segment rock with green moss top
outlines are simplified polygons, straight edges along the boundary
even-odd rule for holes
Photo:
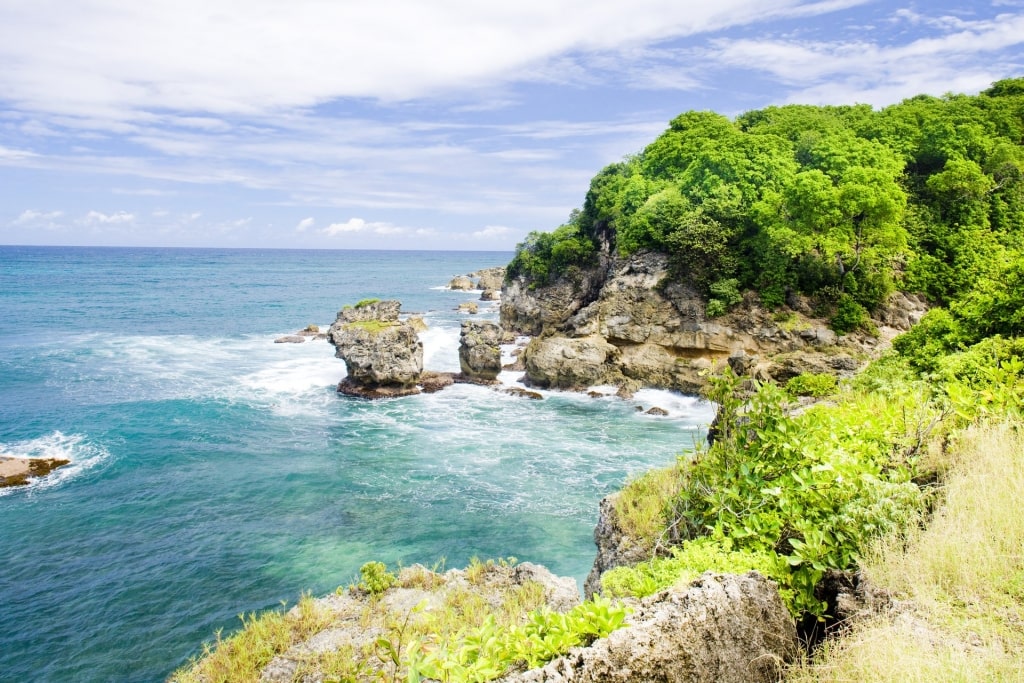
[[[348,375],[338,386],[339,392],[367,398],[384,398],[418,393],[417,383],[423,371],[423,347],[413,326],[399,320],[401,305],[397,300],[361,302],[358,306],[342,308],[328,333],[328,341],[337,348],[335,355],[345,361]]]

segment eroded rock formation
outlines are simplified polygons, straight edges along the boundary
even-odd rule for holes
[[[826,321],[808,316],[810,309],[794,301],[795,309],[773,312],[762,308],[752,292],[728,314],[714,318],[706,316],[706,301],[692,285],[669,278],[668,257],[657,253],[638,253],[624,259],[604,257],[595,267],[549,285],[533,289],[521,277],[506,283],[500,308],[502,325],[509,331],[536,336],[524,355],[528,382],[543,387],[578,388],[588,383],[613,383],[622,386],[647,385],[698,393],[711,366],[737,365],[757,377],[783,381],[802,372],[829,372],[843,376],[853,374],[881,343],[918,320],[925,310],[923,303],[907,295],[897,294],[879,316],[880,336],[859,333],[840,336],[827,327]]]
[[[339,385],[338,392],[368,398],[392,397],[419,393],[417,383],[423,371],[423,347],[413,326],[399,320],[400,302],[391,300],[371,302],[342,309],[328,332],[328,341],[337,348],[335,355],[345,361],[348,375]]]
[[[649,681],[708,683],[772,683],[779,680],[784,666],[798,655],[798,643],[794,622],[780,598],[775,583],[754,572],[743,575],[718,575],[708,572],[688,586],[677,586],[644,599],[627,619],[627,626],[585,648],[578,648],[540,668],[505,678],[506,683],[629,683]]]
[[[467,380],[489,382],[495,380],[502,369],[500,344],[502,339],[501,329],[497,324],[485,321],[466,321],[461,324],[459,355],[460,366],[462,374]]]
[[[599,508],[599,520],[594,532],[594,540],[597,547],[597,553],[591,570],[584,584],[584,595],[588,600],[596,593],[600,592],[600,578],[603,573],[617,567],[633,565],[652,558],[652,550],[649,544],[626,533],[619,523],[615,507],[615,499],[620,494],[616,493],[602,499]]]

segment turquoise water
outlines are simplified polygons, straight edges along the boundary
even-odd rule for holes
[[[631,401],[556,393],[534,402],[482,387],[459,385],[436,394],[371,403],[340,396],[333,390],[345,370],[328,343],[274,344],[272,339],[314,323],[326,328],[342,305],[370,297],[399,298],[405,311],[423,312],[431,329],[422,335],[428,368],[457,371],[458,304],[474,296],[443,289],[452,276],[509,261],[508,253],[135,249],[0,247],[0,454],[70,457],[74,464],[31,486],[0,492],[0,681],[162,681],[220,628],[235,628],[238,614],[294,601],[303,590],[322,594],[350,581],[366,560],[463,566],[471,557],[517,556],[582,580],[593,559],[597,501],[633,473],[668,462],[703,436],[711,410],[692,398],[644,391]],[[656,404],[669,409],[670,418],[654,418],[636,411]],[[481,317],[497,317],[492,306]]]

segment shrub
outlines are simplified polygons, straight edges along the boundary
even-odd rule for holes
[[[787,391],[796,396],[807,396],[819,398],[833,394],[837,388],[837,380],[835,376],[827,373],[804,373],[790,379],[786,385]]]
[[[392,573],[388,571],[386,565],[382,562],[374,561],[363,564],[360,569],[361,581],[357,587],[373,595],[381,594],[396,583],[397,577]]]

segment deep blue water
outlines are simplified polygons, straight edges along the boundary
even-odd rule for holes
[[[370,297],[399,298],[405,311],[424,313],[431,329],[423,334],[428,368],[457,371],[458,304],[474,296],[443,289],[452,276],[509,261],[508,253],[149,249],[0,247],[0,455],[71,457],[73,465],[28,487],[0,492],[0,681],[160,681],[189,659],[218,628],[233,629],[241,613],[295,601],[304,590],[322,594],[351,581],[366,560],[463,566],[471,557],[517,556],[582,580],[595,556],[592,535],[599,499],[637,471],[669,462],[701,437],[711,411],[691,398],[644,391],[633,401],[555,393],[535,402],[481,387],[459,385],[440,393],[372,403],[341,397],[333,390],[345,369],[328,343],[274,344],[272,339],[314,323],[326,328],[342,305]],[[670,418],[651,418],[635,410],[656,403],[670,410]]]

